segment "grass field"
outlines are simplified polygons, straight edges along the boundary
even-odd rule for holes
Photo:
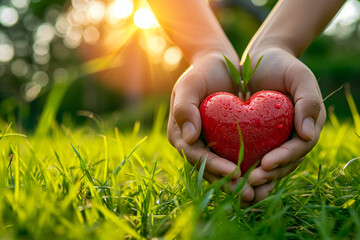
[[[36,132],[27,136],[16,133],[16,128],[5,121],[0,121],[0,239],[222,239],[360,239],[360,137],[360,119],[351,97],[347,95],[354,121],[338,121],[335,115],[330,113],[328,122],[317,145],[295,172],[283,180],[268,198],[248,208],[241,208],[239,198],[234,194],[225,194],[220,189],[221,182],[211,185],[202,180],[203,164],[198,171],[188,164],[166,140],[166,107],[159,107],[152,128],[147,130],[137,121],[132,130],[122,131],[94,119],[93,123],[76,128],[63,124],[40,122]]]

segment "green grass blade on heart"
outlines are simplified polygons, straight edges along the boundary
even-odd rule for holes
[[[234,81],[238,84],[240,88],[242,93],[244,93],[245,88],[244,88],[242,83],[241,81],[241,77],[239,71],[237,69],[229,59],[224,55],[224,58],[225,60],[231,75]]]
[[[238,122],[236,123],[239,135],[240,141],[240,148],[239,150],[238,161],[237,165],[240,169],[241,162],[243,161],[244,155],[244,146],[243,139],[240,126]]]
[[[242,68],[242,74],[241,74],[243,82],[244,82],[243,87],[244,89],[243,94],[246,95],[246,92],[247,86],[255,72],[259,65],[263,57],[262,55],[258,60],[254,69],[255,70],[252,70],[251,61],[249,54],[247,54],[245,61]]]
[[[251,64],[251,60],[249,54],[247,54],[245,61],[243,65],[241,75],[244,82],[244,87],[246,91],[246,87],[252,76]]]
[[[258,60],[254,69],[252,72],[252,74],[253,76],[258,67],[260,63],[264,56],[265,55],[261,56]]]

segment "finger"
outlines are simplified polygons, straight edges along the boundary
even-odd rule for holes
[[[268,171],[264,170],[261,166],[255,169],[250,173],[249,178],[249,182],[250,182],[252,186],[259,186],[275,180],[279,180],[286,176],[295,170],[300,164],[303,160],[305,158],[301,158],[296,161],[292,162],[285,166],[281,167]]]
[[[307,141],[312,140],[315,136],[315,126],[321,111],[324,109],[322,98],[316,79],[312,72],[302,63],[299,61],[294,61],[290,66],[287,72],[290,75],[285,77],[286,84],[288,87],[290,94],[293,96],[295,105],[295,116],[294,123],[297,134],[303,139]]]
[[[316,143],[308,142],[303,140],[298,137],[295,137],[290,140],[284,143],[284,144],[268,153],[264,156],[261,162],[261,166],[265,171],[269,171],[277,168],[280,166],[285,166],[292,162],[294,162],[299,159],[306,155],[313,147]]]
[[[203,161],[206,159],[205,167],[206,171],[221,178],[226,176],[230,174],[233,174],[232,178],[235,179],[240,178],[241,174],[240,168],[232,162],[226,159],[220,157],[214,153],[205,148],[204,143],[199,140],[191,145],[187,145],[182,148],[190,164],[195,165],[199,161],[197,166],[200,167]]]
[[[278,183],[278,181],[274,181],[266,184],[264,184],[255,188],[254,189],[255,193],[255,197],[253,201],[253,203],[256,203],[264,199],[274,190]]]
[[[186,143],[191,144],[195,142],[199,138],[201,131],[201,119],[199,110],[199,106],[201,102],[206,96],[206,86],[204,86],[201,75],[191,69],[189,69],[179,80],[175,86],[173,92],[171,110],[177,124],[181,130],[182,136]]]
[[[206,158],[205,170],[210,173],[218,177],[224,177],[232,173],[234,180],[242,175],[238,166],[232,162],[226,159],[222,158],[208,150],[205,145],[201,140],[197,140],[194,144],[190,145],[185,142],[182,138],[181,133],[173,117],[170,117],[168,127],[168,137],[170,142],[178,151],[182,156],[183,152],[190,164],[195,165],[200,158],[200,161],[197,166],[199,168],[201,165],[202,161]]]
[[[297,136],[296,135],[291,139],[280,146],[280,147],[276,148],[268,153],[262,158],[261,165],[264,170],[268,171],[276,168],[280,166],[284,166],[301,158],[305,156],[315,145],[319,138],[321,130],[323,126],[323,122],[325,121],[325,115],[324,111],[321,111],[318,122],[315,126],[315,135],[312,141],[308,141],[304,140]]]
[[[241,195],[241,199],[244,201],[249,202],[253,200],[255,196],[255,194],[254,190],[248,182],[245,182],[245,184],[241,191],[238,193]],[[228,182],[228,185],[230,192],[233,192],[238,184],[244,179],[242,178],[237,178],[239,179],[231,180],[232,181]]]
[[[218,177],[206,171],[204,171],[203,178],[208,182],[211,184],[221,179],[221,178]]]
[[[250,184],[249,184],[246,182],[243,188],[240,192],[239,194],[241,194],[241,199],[246,202],[249,202],[253,200],[255,196],[254,190],[253,189]],[[226,183],[221,187],[222,191],[229,193],[232,193],[237,185],[242,179],[241,178],[234,180],[230,180],[230,181]],[[218,177],[206,171],[205,171],[203,176],[209,183],[213,183],[220,180],[221,178]]]

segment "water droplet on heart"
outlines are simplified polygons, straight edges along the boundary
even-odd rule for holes
[[[282,108],[280,107],[282,106],[278,103],[279,104],[275,104],[275,108],[278,109]]]
[[[283,124],[278,124],[277,127],[278,129],[282,129],[283,128]]]

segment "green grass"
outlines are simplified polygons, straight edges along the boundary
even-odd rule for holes
[[[45,126],[49,131],[43,133],[40,129],[34,134],[27,136],[15,133],[15,127],[9,127],[9,123],[0,120],[0,239],[259,239],[360,239],[360,158],[360,139],[356,134],[355,128],[352,122],[339,122],[334,114],[329,115],[330,122],[325,126],[319,142],[296,171],[281,181],[277,188],[269,197],[253,206],[241,209],[239,197],[234,194],[225,194],[220,189],[220,183],[210,185],[202,180],[203,164],[196,170],[186,162],[168,142],[165,129],[166,109],[160,106],[151,130],[143,129],[139,122],[135,123],[133,129],[126,131],[119,131],[113,126],[104,127],[101,121],[90,125],[74,128],[48,121]],[[351,106],[354,115],[358,114],[355,107]]]

